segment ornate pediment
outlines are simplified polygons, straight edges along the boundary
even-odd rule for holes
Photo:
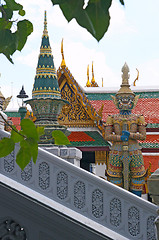
[[[61,113],[59,116],[58,120],[60,124],[66,125],[71,127],[90,127],[97,126],[97,121],[101,120],[101,118],[97,113],[90,103],[78,84],[75,80],[70,72],[67,67],[64,67],[59,69],[57,73],[58,75],[59,86],[61,90],[61,97],[69,102],[70,104],[63,106]]]
[[[59,123],[64,125],[77,127],[81,126],[93,126],[95,125],[93,120],[90,117],[86,109],[86,107],[83,103],[82,95],[80,98],[77,94],[69,85],[66,81],[61,90],[61,98],[66,100],[71,104],[68,104],[64,105],[58,119]]]

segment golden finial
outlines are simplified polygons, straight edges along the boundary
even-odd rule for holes
[[[63,40],[62,38],[61,45],[61,50],[62,58],[61,67],[66,67],[65,59],[64,58],[63,45]]]
[[[45,9],[44,16],[44,28],[43,35],[47,36],[48,35],[47,26],[47,14]]]
[[[103,77],[102,79],[102,88],[103,86]]]
[[[92,60],[92,78],[91,83],[94,84],[95,82],[94,75],[93,62]]]
[[[86,87],[90,87],[91,85],[90,81],[89,80],[89,64],[87,67],[87,80]]]
[[[133,86],[136,86],[136,82],[139,78],[139,71],[136,67],[137,72],[137,76],[133,83]]]

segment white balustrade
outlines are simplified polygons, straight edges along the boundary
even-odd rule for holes
[[[90,173],[40,148],[39,149],[37,163],[35,164],[31,161],[23,171],[18,166],[15,161],[16,154],[18,150],[18,144],[15,149],[9,156],[0,159],[0,173],[49,198],[60,204],[96,222],[101,225],[106,227],[115,232],[128,239],[145,240],[156,240],[154,220],[157,216],[157,206],[132,194],[129,192],[114,185],[109,182]],[[7,132],[0,130],[0,138],[5,137],[10,135]]]

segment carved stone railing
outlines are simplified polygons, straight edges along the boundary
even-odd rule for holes
[[[0,174],[4,175],[18,182],[56,202],[61,204],[66,207],[99,224],[106,227],[115,232],[128,239],[145,240],[157,240],[156,235],[154,221],[157,216],[157,206],[130,193],[82,169],[77,167],[70,163],[48,152],[39,148],[38,158],[36,164],[30,162],[23,172],[18,166],[15,161],[16,152],[18,151],[18,144],[14,151],[8,156],[0,159]],[[0,131],[0,138],[8,136],[8,132]],[[80,219],[76,219],[77,222]]]

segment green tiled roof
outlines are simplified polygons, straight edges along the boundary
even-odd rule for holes
[[[159,123],[148,123],[147,126],[147,128],[159,128]]]
[[[20,117],[20,113],[18,112],[10,112],[6,111],[5,114],[9,117]]]
[[[159,143],[152,143],[148,142],[146,143],[139,143],[139,145],[143,148],[159,148]]]
[[[70,143],[72,144],[68,146],[83,147],[106,147],[110,146],[108,142],[104,140],[102,136],[101,136],[99,132],[95,131],[84,131],[84,133],[85,133],[93,139],[95,141],[76,141]]]
[[[86,93],[86,97],[87,96],[89,100],[112,100],[111,95],[115,95],[115,93]],[[157,91],[155,92],[133,92],[137,95],[140,95],[140,98],[159,98],[159,90],[157,93]]]

